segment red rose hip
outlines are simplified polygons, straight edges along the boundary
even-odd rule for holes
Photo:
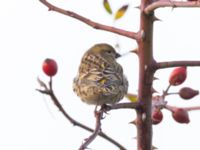
[[[46,59],[45,59],[42,65],[43,72],[48,76],[52,77],[53,76],[57,73],[58,67],[56,61],[52,59],[48,58]]]
[[[172,113],[172,117],[175,118],[173,119],[179,123],[189,123],[190,121],[188,111],[182,108],[175,108]]]
[[[161,122],[163,118],[163,114],[161,110],[155,109],[152,113],[152,117],[151,115],[152,120],[152,124],[156,124],[155,125],[160,123]]]
[[[186,99],[190,99],[194,97],[199,94],[199,91],[197,90],[195,90],[191,88],[187,87],[184,87],[180,89],[179,92],[179,96],[182,98],[188,100]]]
[[[185,80],[187,76],[187,72],[186,67],[178,67],[176,68],[172,71],[170,75],[169,80],[170,85],[176,86],[182,84]]]

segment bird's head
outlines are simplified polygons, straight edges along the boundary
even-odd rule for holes
[[[88,53],[96,55],[100,55],[104,58],[115,59],[121,56],[120,54],[116,52],[114,48],[110,45],[108,44],[103,43],[101,44],[97,44],[92,47],[88,50]]]

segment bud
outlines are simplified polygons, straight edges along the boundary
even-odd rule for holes
[[[179,91],[179,96],[184,99],[190,99],[199,94],[199,91],[198,90],[194,90],[194,89],[187,87],[183,87],[185,88],[181,88]]]
[[[56,74],[58,69],[56,61],[52,59],[48,58],[46,59],[45,59],[42,65],[43,72],[48,76],[52,77],[53,76]]]
[[[179,123],[189,123],[190,122],[189,117],[188,111],[182,108],[175,108],[172,113],[172,115],[175,121],[177,121]]]
[[[155,109],[154,111],[153,109],[152,115],[151,119],[152,117],[152,124],[156,124],[155,125],[160,123],[161,122],[163,118],[163,114],[161,110],[157,109]]]
[[[187,76],[187,72],[186,67],[178,67],[176,68],[172,71],[170,75],[169,80],[170,85],[176,86],[182,84],[185,80]]]

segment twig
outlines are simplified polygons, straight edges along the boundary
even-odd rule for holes
[[[169,92],[171,93],[167,93],[167,95],[178,95],[180,93],[178,92]]]
[[[190,107],[180,107],[183,109],[187,111],[189,111],[200,110],[200,106],[192,106]],[[179,108],[175,106],[166,105],[165,108],[168,110],[173,112],[174,109]]]
[[[172,62],[169,61],[167,62],[160,62],[156,64],[155,68],[157,69],[161,69],[173,67],[184,66],[200,66],[200,61],[170,61]]]
[[[39,79],[38,78],[38,83],[39,81],[40,85],[44,85],[45,88],[46,86],[45,90],[35,89],[39,92],[43,94],[49,95],[51,98],[51,99],[55,105],[68,120],[75,126],[77,126],[86,130],[90,132],[94,132],[94,130],[83,124],[77,121],[70,116],[64,109],[58,100],[54,93],[52,89],[52,82],[50,79],[49,85],[50,89],[47,88],[46,84]],[[125,148],[119,143],[110,137],[106,134],[101,131],[97,134],[101,137],[105,139],[122,150],[126,150],[126,148]]]
[[[167,89],[163,91],[163,95],[162,96],[164,100],[165,98],[168,94],[168,92],[171,86],[171,84],[169,84],[167,88],[165,88]]]
[[[136,102],[131,102],[129,103],[119,103],[111,105],[106,105],[105,110],[108,111],[116,109],[137,109],[142,105],[140,103]]]
[[[110,26],[104,25],[93,21],[78,14],[74,12],[62,9],[53,5],[45,0],[38,0],[42,3],[49,8],[49,11],[54,11],[65,15],[76,19],[96,29],[104,30],[107,31],[118,34],[123,36],[128,37],[132,39],[139,40],[140,38],[140,34],[138,33],[132,32]]]
[[[53,91],[52,86],[53,82],[52,77],[50,77],[49,86],[50,91]]]
[[[171,0],[167,1],[159,0],[155,2],[154,2],[146,7],[144,10],[144,11],[146,14],[150,14],[152,12],[156,9],[162,7],[171,7],[175,8],[180,7],[188,7],[186,8],[193,7],[200,7],[200,2],[198,1],[189,2],[187,1],[188,2],[174,1],[169,1]]]
[[[200,106],[193,106],[191,107],[185,107],[184,109],[188,111],[199,110],[200,110]]]
[[[94,130],[93,134],[89,136],[81,146],[79,149],[79,150],[83,150],[87,148],[90,143],[95,139],[101,130],[101,119],[103,118],[103,114],[104,110],[102,109],[98,110],[100,111],[95,112],[96,122],[95,130]]]

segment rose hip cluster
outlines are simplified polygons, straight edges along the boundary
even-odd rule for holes
[[[177,122],[180,123],[189,123],[190,121],[189,117],[188,110],[184,108],[173,107],[168,105],[163,105],[165,106],[161,107],[157,104],[161,102],[161,101],[165,102],[164,101],[165,96],[172,94],[178,94],[182,99],[187,100],[191,99],[200,93],[199,92],[198,90],[195,90],[189,87],[184,87],[180,89],[178,93],[168,93],[169,88],[172,86],[176,86],[180,85],[186,80],[187,76],[187,68],[185,67],[178,67],[173,69],[169,77],[169,86],[162,96],[156,96],[158,97],[153,99],[154,103],[153,103],[155,107],[153,107],[152,114],[152,122],[153,124],[157,124],[161,122],[163,118],[163,115],[161,110],[162,108],[166,108],[167,110],[171,111],[173,119]],[[165,104],[167,104],[166,102]]]

